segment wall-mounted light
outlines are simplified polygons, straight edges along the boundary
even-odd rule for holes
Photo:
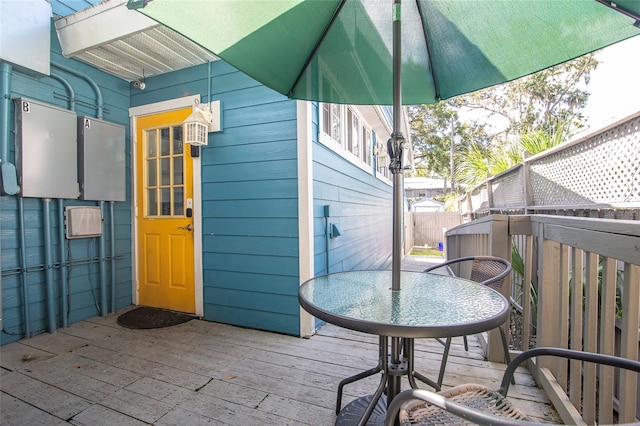
[[[221,107],[220,101],[215,101],[208,104],[202,105],[196,100],[191,113],[183,122],[185,139],[185,143],[199,146],[208,144],[208,132],[217,132],[222,130],[220,109]]]
[[[208,144],[208,133],[209,125],[213,120],[212,114],[208,106],[200,106],[199,101],[196,100],[192,112],[183,122],[184,127],[185,143],[199,146]]]

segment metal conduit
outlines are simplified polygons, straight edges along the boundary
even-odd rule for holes
[[[114,202],[110,200],[109,204],[110,210],[110,221],[111,219],[110,228],[110,236],[111,240],[110,242],[111,264],[111,312],[116,312],[116,291],[115,268],[115,260],[116,255],[115,250],[115,221]]]
[[[69,95],[69,110],[74,111],[75,111],[75,102],[76,104],[75,95],[75,91],[67,80],[60,76],[51,72],[50,73],[49,77],[53,78],[61,82],[65,87]]]
[[[105,254],[106,250],[105,246],[104,227],[104,220],[102,220],[102,231],[99,238],[99,256],[100,264],[99,262],[100,284],[100,312],[102,317],[106,316],[108,311],[107,304],[106,274],[106,263]],[[104,218],[104,201],[100,201],[99,203],[101,215],[101,218]]]
[[[96,118],[101,119],[103,118],[103,100],[102,95],[100,89],[96,83],[89,76],[82,72],[78,71],[74,69],[51,61],[51,66],[61,70],[75,75],[87,81],[91,85],[94,90],[96,94],[97,108],[97,113]]]
[[[30,327],[31,325],[29,303],[29,292],[28,288],[27,265],[26,240],[25,235],[24,210],[24,199],[18,196],[19,218],[20,246],[21,248],[20,271],[23,296],[23,326],[26,339],[31,337],[31,331]]]
[[[58,199],[58,221],[59,229],[60,251],[60,277],[61,283],[62,327],[64,328],[68,327],[68,310],[69,312],[67,287],[68,283],[67,264],[65,243],[64,220],[64,199]]]
[[[51,224],[51,220],[50,216],[51,212],[51,198],[44,198],[43,203],[44,242],[45,262],[46,292],[48,319],[48,329],[49,333],[55,332],[57,325],[57,317],[55,307],[55,296],[53,270],[54,266],[52,251]]]

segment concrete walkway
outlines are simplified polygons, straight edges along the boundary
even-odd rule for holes
[[[406,255],[402,262],[402,270],[409,271],[417,272],[421,272],[425,269],[431,266],[444,262],[444,257],[420,256]]]

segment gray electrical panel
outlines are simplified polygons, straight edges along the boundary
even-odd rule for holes
[[[86,200],[109,201],[126,201],[125,132],[124,127],[98,119],[84,116],[78,118],[78,171],[81,194],[80,198]]]
[[[74,112],[40,102],[22,98],[14,99],[16,124],[16,163],[19,179],[20,195],[24,197],[57,198],[77,199],[79,194],[77,171],[77,116]]]

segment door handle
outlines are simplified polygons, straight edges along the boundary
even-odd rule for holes
[[[179,226],[178,229],[187,230],[187,231],[191,231],[193,230],[193,226],[190,224],[189,224],[185,226]]]

